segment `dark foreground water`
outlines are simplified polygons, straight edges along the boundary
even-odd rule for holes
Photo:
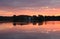
[[[0,23],[0,39],[60,39],[60,21],[50,21],[46,22],[42,22],[44,23],[41,25],[35,24],[37,25],[32,25],[32,23],[25,25],[20,25],[18,24],[14,26],[13,23],[8,23],[10,22],[6,23]]]

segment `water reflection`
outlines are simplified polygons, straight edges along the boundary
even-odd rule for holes
[[[11,22],[7,22],[9,23],[5,22],[5,23],[1,22],[0,25],[0,39],[60,39],[60,21],[46,21],[48,22],[44,22],[41,24],[39,26],[37,22],[36,25],[34,25],[31,23],[22,23],[22,24],[19,22],[14,23],[17,25],[13,25],[13,23]]]
[[[19,25],[29,25],[31,23],[29,22],[13,22],[13,24],[14,26]],[[39,24],[37,25],[43,25],[43,22],[35,23],[37,22],[32,22],[33,25]]]

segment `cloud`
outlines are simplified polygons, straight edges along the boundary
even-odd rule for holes
[[[12,8],[16,7],[14,8],[26,7],[46,7],[44,6],[53,7],[60,7],[60,0],[0,0],[0,7],[14,7]]]

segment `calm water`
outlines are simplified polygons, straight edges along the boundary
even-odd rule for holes
[[[14,26],[13,23],[0,23],[0,39],[60,39],[60,22],[58,21],[49,21],[47,22],[43,22],[43,24],[41,25],[35,24],[37,25],[32,25],[32,23],[26,25],[22,25],[16,24],[18,25]]]

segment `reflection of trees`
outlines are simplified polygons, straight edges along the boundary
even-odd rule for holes
[[[25,25],[29,24],[29,22],[14,22],[13,25]]]
[[[31,23],[28,22],[13,22],[13,24],[14,26],[19,25],[27,25]],[[44,22],[39,22],[41,23],[38,23],[38,25],[42,25],[43,23]],[[36,22],[32,22],[33,25],[36,25],[37,23]]]

